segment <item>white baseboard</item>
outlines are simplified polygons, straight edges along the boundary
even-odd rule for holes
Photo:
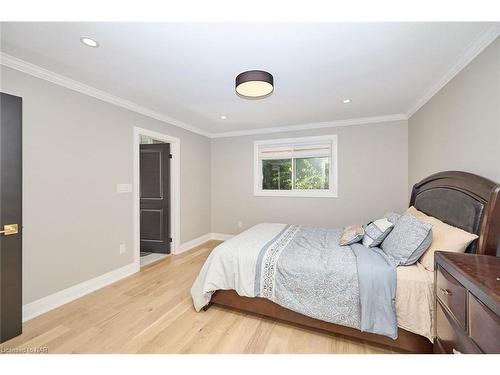
[[[181,244],[179,248],[175,252],[176,255],[182,253],[200,245],[210,240],[218,240],[225,241],[235,236],[233,235],[224,234],[218,233],[208,233],[204,235],[189,241]]]
[[[23,322],[30,320],[42,314],[74,300],[106,286],[135,273],[140,270],[140,264],[135,262],[97,277],[86,281],[37,300],[23,306]],[[174,253],[179,254],[198,246],[210,240],[220,240],[224,241],[234,237],[232,235],[217,233],[209,233],[184,243]]]
[[[230,239],[236,235],[225,234],[221,233],[211,233],[211,238],[212,240],[216,240],[225,241]]]
[[[182,243],[177,250],[175,250],[174,254],[176,255],[182,253],[200,245],[212,239],[211,237],[211,233],[206,234],[194,239],[187,242]]]
[[[126,277],[140,271],[140,265],[134,262],[130,264],[89,280],[83,282],[40,299],[24,305],[23,308],[23,322],[30,320],[42,314],[74,300]]]

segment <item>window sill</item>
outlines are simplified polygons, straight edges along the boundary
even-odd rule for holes
[[[291,197],[314,198],[337,198],[338,196],[336,192],[332,191],[323,191],[319,190],[313,191],[272,191],[256,190],[254,192],[254,196],[259,196],[282,197]]]

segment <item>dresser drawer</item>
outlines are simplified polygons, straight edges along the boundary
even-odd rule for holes
[[[485,353],[500,353],[500,318],[486,306],[476,299],[473,295],[469,293],[469,335]]]
[[[452,319],[444,309],[439,302],[436,305],[436,335],[437,333],[436,341],[440,348],[439,352],[442,352],[450,354],[457,354],[461,353],[466,354],[476,354],[481,352],[473,342],[462,329]]]
[[[437,298],[446,306],[463,329],[466,330],[466,302],[467,292],[465,288],[453,277],[440,266],[437,270],[436,291]]]

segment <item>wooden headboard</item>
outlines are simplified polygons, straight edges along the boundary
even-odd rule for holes
[[[471,173],[456,171],[447,171],[434,174],[417,183],[413,187],[410,203],[419,210],[448,224],[478,235],[480,237],[468,247],[467,252],[488,255],[495,255],[500,254],[500,185],[483,177]]]

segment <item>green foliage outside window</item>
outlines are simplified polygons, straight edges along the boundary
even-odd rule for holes
[[[307,158],[295,159],[295,189],[301,190],[312,189],[329,189],[329,160],[325,157],[317,157],[315,158]]]
[[[263,178],[263,190],[292,190],[292,159],[278,159],[276,160],[262,160]]]
[[[316,190],[329,189],[329,158],[325,157],[314,157],[310,158],[285,159],[265,160],[262,161],[262,167],[263,177],[262,186],[263,190],[292,190],[292,168],[295,168],[295,183],[294,189],[301,190]]]

